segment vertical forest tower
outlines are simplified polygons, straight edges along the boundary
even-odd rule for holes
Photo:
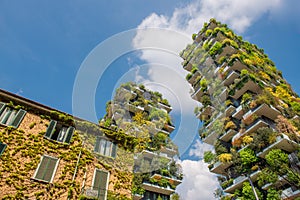
[[[299,118],[300,108],[300,99],[283,77],[280,71],[276,69],[274,64],[263,51],[255,45],[243,40],[225,25],[211,19],[209,23],[205,23],[201,31],[193,36],[193,43],[188,45],[179,55],[184,59],[182,67],[190,73],[185,77],[193,88],[192,98],[203,105],[195,109],[195,114],[203,123],[203,127],[198,131],[203,142],[214,146],[214,152],[205,152],[204,157],[205,162],[209,163],[209,170],[217,175],[221,186],[217,193],[222,199],[295,199],[300,196],[300,164],[299,160],[300,122]]]

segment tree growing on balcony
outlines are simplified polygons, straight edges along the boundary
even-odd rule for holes
[[[266,156],[266,161],[269,166],[269,168],[279,176],[287,180],[290,185],[296,187],[296,188],[300,188],[300,174],[299,174],[297,169],[294,169],[290,167],[289,159],[287,154],[285,153],[280,149],[272,149]]]
[[[266,200],[280,200],[281,198],[279,192],[275,189],[272,188],[268,190],[267,196]]]
[[[254,194],[251,186],[249,182],[244,182],[243,187],[241,193],[240,199],[243,200],[256,200],[256,198]],[[257,194],[259,199],[263,199],[263,197],[260,191],[256,188],[255,189],[255,190]]]
[[[253,150],[249,148],[244,148],[246,149],[241,150],[239,153],[241,160],[241,164],[243,167],[243,171],[244,173],[248,173],[251,169],[254,163],[258,161],[258,159],[255,154]]]

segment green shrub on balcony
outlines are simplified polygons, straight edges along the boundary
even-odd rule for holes
[[[198,70],[198,68],[197,67],[193,67],[191,71],[192,74],[195,74]]]
[[[215,150],[216,154],[216,155],[220,155],[224,153],[228,153],[228,149],[218,140],[217,140],[214,145]]]
[[[204,78],[203,77],[200,81],[200,85],[203,89],[203,91],[207,89],[208,84],[206,79]]]
[[[261,187],[265,185],[270,183],[274,183],[278,181],[278,175],[268,168],[266,168],[262,170],[259,174],[257,180],[258,180],[257,183],[259,187]]]
[[[188,80],[194,75],[192,73],[188,73],[186,76],[186,80]]]
[[[207,31],[206,29],[205,36],[207,37],[211,35],[213,31],[214,30],[209,29]]]
[[[217,156],[213,153],[211,152],[213,151],[206,151],[205,150],[204,155],[203,159],[204,157],[204,162],[207,163],[211,163],[216,157]]]
[[[196,40],[195,39],[197,36],[197,34],[195,33],[193,34],[192,35],[192,40]]]
[[[207,95],[203,95],[201,98],[200,102],[202,103],[204,107],[209,106],[207,105],[211,105],[211,100],[209,96]]]
[[[216,43],[215,41],[215,43],[211,48],[209,51],[209,53],[212,57],[213,56],[219,53],[219,52],[222,48],[222,44],[221,43],[217,41]]]
[[[246,171],[250,170],[253,164],[254,163],[258,161],[258,157],[257,159],[255,152],[252,149],[248,148],[244,148],[246,149],[242,149],[239,153],[241,159],[241,163],[244,168],[243,170],[246,172]]]
[[[235,41],[228,38],[227,38],[223,40],[222,43],[223,48],[225,45],[229,45],[235,48],[236,49],[240,48],[239,47],[239,46]]]
[[[254,194],[251,186],[249,182],[245,182],[244,181],[242,190],[241,195],[241,199],[250,200],[256,200],[256,198]],[[259,199],[263,199],[263,196],[260,191],[256,188],[255,189],[255,190],[257,194]]]
[[[280,195],[280,191],[279,191],[275,189],[271,188],[272,189],[268,189],[268,191],[266,200],[280,200],[281,199]]]
[[[230,180],[224,181],[221,185],[222,189],[225,189],[232,185],[234,180],[232,179],[228,179]]]

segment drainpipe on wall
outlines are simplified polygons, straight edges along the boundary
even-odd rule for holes
[[[82,150],[79,151],[81,152],[79,152],[77,160],[76,165],[72,179],[72,187],[73,185],[73,181],[74,183],[75,177],[77,172],[80,159],[82,152]],[[82,142],[82,147],[84,144],[84,142]],[[68,197],[68,200],[70,200],[70,197]]]

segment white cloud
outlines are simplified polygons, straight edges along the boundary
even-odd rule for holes
[[[213,146],[203,143],[200,140],[196,140],[196,142],[190,150],[189,153],[190,156],[194,156],[200,159],[201,161],[203,158],[204,152],[207,151],[213,150]]]
[[[215,199],[213,194],[215,189],[217,189],[218,185],[215,175],[211,174],[208,170],[207,165],[202,161],[182,160],[184,161],[179,162],[179,163],[182,167],[184,176],[182,184],[178,185],[177,191],[180,195],[182,200],[210,200]]]
[[[158,15],[154,13],[150,15],[140,24],[138,28],[158,27],[162,28],[166,28],[186,33],[190,35],[195,32],[198,32],[202,27],[203,23],[208,21],[211,18],[215,18],[220,21],[227,24],[236,31],[240,33],[244,31],[260,17],[264,14],[268,13],[271,14],[276,10],[282,6],[283,2],[282,0],[270,0],[266,1],[254,0],[250,1],[230,0],[224,0],[220,1],[212,0],[196,0],[189,4],[184,7],[175,9],[171,17],[163,15]]]

